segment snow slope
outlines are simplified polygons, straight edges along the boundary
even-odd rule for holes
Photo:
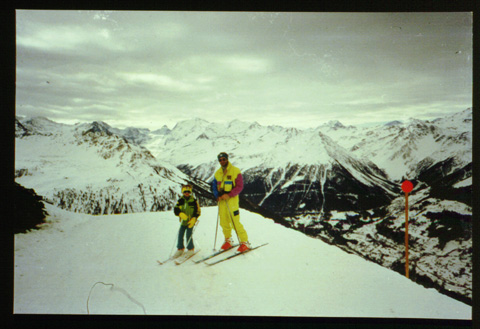
[[[141,213],[97,216],[68,212],[47,204],[46,208],[50,215],[42,229],[15,235],[14,312],[44,314],[131,314],[164,315],[218,315],[330,317],[431,318],[440,319],[472,319],[471,307],[439,293],[433,289],[427,289],[394,272],[292,229],[286,228],[256,214],[242,210],[241,219],[247,230],[252,244],[270,243],[265,247],[212,267],[188,262],[180,266],[168,262],[161,266],[156,263],[157,259],[165,260],[173,249],[179,223],[172,212]],[[217,212],[216,207],[204,207],[195,236],[196,247],[202,250],[196,257],[208,254],[213,250]],[[222,234],[219,229],[216,249],[220,247]]]

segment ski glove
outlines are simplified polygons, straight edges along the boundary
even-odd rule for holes
[[[195,224],[195,223],[197,220],[197,218],[193,217],[188,223],[188,228],[192,228]]]
[[[185,213],[181,212],[179,215],[179,222],[180,222],[182,226],[187,226],[188,224],[188,217]]]

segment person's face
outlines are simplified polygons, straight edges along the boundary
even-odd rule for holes
[[[219,157],[219,163],[222,165],[220,166],[225,166],[228,162],[228,161],[225,157],[221,157],[220,159]]]

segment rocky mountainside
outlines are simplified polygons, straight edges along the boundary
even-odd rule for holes
[[[95,214],[103,214],[153,211],[171,209],[179,196],[181,184],[188,182],[194,184],[197,195],[208,203],[209,197],[205,183],[189,177],[170,164],[158,160],[146,149],[128,141],[123,137],[116,134],[114,129],[102,122],[96,122],[71,126],[55,123],[45,118],[35,118],[20,122],[17,119],[15,175],[18,183],[30,188],[34,188],[37,193],[61,208],[73,211]]]
[[[416,186],[409,197],[409,216],[408,220],[409,242],[409,273],[412,280],[427,287],[433,287],[445,294],[471,305],[472,301],[472,259],[473,255],[472,238],[472,208],[465,203],[432,197],[432,190],[426,184],[416,181]],[[329,218],[320,218],[314,215],[303,215],[287,218],[283,224],[335,245],[348,252],[357,254],[367,259],[405,275],[406,254],[405,249],[405,196],[399,196],[392,201],[391,205],[361,212],[331,212]]]
[[[44,225],[47,212],[45,206],[42,202],[42,197],[38,196],[33,189],[27,189],[16,183],[14,183],[13,190],[13,216],[14,220],[13,225],[13,234],[22,233],[26,233],[31,230],[39,228],[43,223]]]

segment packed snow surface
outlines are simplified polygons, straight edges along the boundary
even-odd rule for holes
[[[335,317],[425,318],[446,319],[472,319],[472,307],[410,281],[399,274],[296,231],[282,226],[251,212],[241,210],[241,220],[248,232],[250,242],[254,245],[269,243],[262,248],[211,267],[189,261],[179,266],[171,262],[160,265],[155,261],[167,259],[174,249],[179,223],[173,212],[163,212],[97,216],[68,212],[47,204],[48,222],[42,229],[15,235],[14,313],[19,314],[88,314],[205,315]],[[194,258],[198,259],[221,247],[223,236],[219,228],[217,243],[214,242],[217,216],[217,207],[204,207],[194,235],[196,248],[201,250]]]

